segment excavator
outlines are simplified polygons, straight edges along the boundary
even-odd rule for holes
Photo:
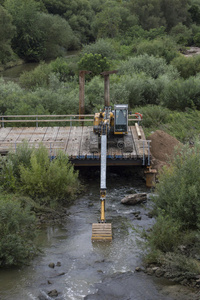
[[[105,106],[104,112],[95,113],[94,118],[93,127],[93,131],[90,136],[90,151],[94,153],[98,151],[101,147],[101,154],[100,187],[101,214],[99,223],[92,223],[92,241],[99,240],[103,241],[107,241],[112,240],[112,223],[106,223],[105,214],[106,187],[106,175],[107,153],[107,145],[111,144],[112,147],[114,145],[120,149],[123,149],[123,152],[133,152],[133,141],[131,135],[128,131],[128,104],[121,104],[119,105],[115,105],[113,112],[110,106]]]

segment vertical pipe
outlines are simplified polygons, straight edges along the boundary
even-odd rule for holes
[[[4,129],[4,117],[2,117],[2,126]]]
[[[110,106],[110,95],[109,80],[109,74],[105,75],[104,76],[104,96],[105,106],[108,106],[106,107]]]

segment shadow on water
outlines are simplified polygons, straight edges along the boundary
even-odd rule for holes
[[[144,251],[141,247],[138,242],[142,242],[139,232],[144,228],[152,226],[154,220],[148,217],[147,212],[150,201],[144,205],[132,206],[124,206],[119,201],[131,190],[138,192],[150,192],[145,188],[144,180],[135,175],[127,177],[122,176],[122,172],[117,172],[110,169],[107,179],[107,190],[106,215],[108,222],[112,221],[113,229],[113,241],[108,243],[96,242],[91,242],[92,224],[98,220],[100,211],[99,190],[99,180],[98,169],[89,170],[88,168],[86,177],[80,169],[80,176],[84,176],[85,184],[86,188],[84,193],[69,207],[65,222],[61,225],[51,226],[43,229],[38,240],[43,251],[41,254],[32,261],[31,265],[19,269],[5,270],[0,270],[0,300],[7,300],[52,299],[52,298],[48,293],[53,290],[57,290],[58,294],[53,299],[68,300],[90,299],[95,300],[101,299],[140,300],[172,300],[172,298],[163,295],[158,291],[157,287],[152,278],[143,273],[134,273],[136,266],[141,265],[142,258]],[[140,215],[142,220],[137,220],[134,214],[137,211]],[[55,263],[54,269],[49,267],[49,263]]]

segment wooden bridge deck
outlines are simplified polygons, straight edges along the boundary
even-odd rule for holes
[[[59,149],[63,150],[76,165],[100,165],[100,152],[94,154],[90,152],[89,145],[90,137],[90,133],[94,128],[91,126],[73,126],[71,127],[12,127],[0,128],[0,154],[6,154],[8,151],[15,150],[17,146],[25,140],[32,146],[38,147],[39,143],[43,143],[48,149],[51,156],[56,156]],[[129,126],[129,130],[132,135],[134,143],[134,150],[130,153],[125,153],[120,149],[112,147],[108,147],[107,156],[107,161],[108,165],[143,165],[150,164],[150,156],[149,143],[145,138],[143,130],[141,126],[139,126],[141,137],[139,137],[135,126]]]

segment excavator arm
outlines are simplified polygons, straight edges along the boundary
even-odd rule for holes
[[[100,241],[108,240],[112,240],[112,224],[110,223],[106,223],[105,216],[105,210],[106,190],[106,182],[107,152],[107,133],[106,126],[103,126],[102,130],[101,139],[101,168],[100,187],[100,191],[101,211],[101,215],[100,222],[98,223],[94,223],[92,226],[92,240],[102,240]]]

